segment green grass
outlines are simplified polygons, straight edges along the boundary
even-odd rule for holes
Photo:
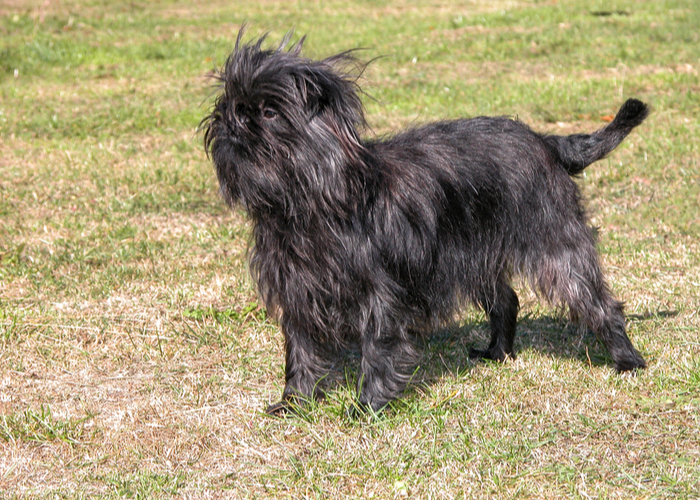
[[[49,407],[42,405],[39,411],[34,411],[30,409],[25,410],[21,415],[6,415],[0,416],[0,439],[7,441],[17,441],[41,443],[60,441],[72,445],[79,444],[83,437],[82,423],[92,418],[90,415],[77,421],[62,421],[54,418]]]
[[[44,1],[0,4],[0,498],[593,498],[699,498],[700,464],[700,270],[700,7],[695,0],[646,1],[608,0],[384,1],[144,2]],[[371,63],[363,79],[370,134],[383,135],[416,122],[484,114],[517,116],[539,130],[562,134],[594,130],[630,96],[650,102],[654,113],[609,158],[591,166],[580,180],[610,284],[626,305],[629,333],[650,364],[637,376],[616,376],[596,339],[522,289],[516,360],[505,364],[470,364],[468,347],[485,342],[489,332],[482,313],[466,310],[462,322],[426,341],[424,360],[415,375],[416,385],[391,410],[376,418],[353,421],[344,416],[355,394],[343,384],[297,418],[277,421],[260,412],[282,392],[284,357],[279,329],[260,306],[244,261],[250,229],[242,213],[225,209],[195,128],[209,107],[210,70],[224,61],[244,20],[250,37],[269,31],[272,44],[291,28],[308,36],[304,52],[313,58],[360,46]],[[336,374],[354,386],[353,372]]]

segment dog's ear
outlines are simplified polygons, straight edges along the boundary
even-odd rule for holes
[[[359,96],[361,91],[357,82],[357,77],[347,71],[349,65],[358,70],[362,65],[349,53],[344,53],[305,67],[298,81],[299,90],[306,107],[307,119],[312,123],[320,121],[326,129],[336,136],[346,152],[356,151],[360,144],[360,131],[366,127],[363,104]]]

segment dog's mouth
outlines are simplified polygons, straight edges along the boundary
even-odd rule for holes
[[[239,154],[247,151],[247,146],[249,143],[241,133],[239,127],[227,121],[224,121],[222,129],[222,133],[220,137],[230,145],[228,146],[232,148]]]

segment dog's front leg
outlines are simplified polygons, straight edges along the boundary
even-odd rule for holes
[[[418,354],[405,329],[399,326],[391,328],[368,328],[361,336],[361,352],[360,376],[358,382],[359,399],[357,405],[359,411],[364,412],[370,409],[375,412],[382,410],[389,402],[400,396],[409,381],[418,358]],[[356,410],[351,414],[358,414]]]
[[[283,315],[281,325],[285,339],[285,376],[286,384],[280,401],[271,405],[266,409],[266,413],[273,415],[280,415],[290,412],[294,413],[296,408],[305,404],[313,399],[319,399],[324,394],[318,383],[329,373],[326,360],[328,356],[323,356],[323,348],[308,330],[301,327],[303,321],[294,321],[288,315]]]

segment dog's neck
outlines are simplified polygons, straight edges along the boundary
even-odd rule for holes
[[[276,179],[281,185],[264,191],[260,189],[243,197],[243,205],[253,220],[260,223],[291,224],[307,227],[312,226],[311,216],[317,217],[321,214],[328,220],[336,219],[345,220],[352,218],[359,205],[364,203],[369,186],[373,183],[374,173],[367,171],[367,163],[361,160],[357,161],[342,154],[336,149],[333,154],[327,151],[321,158],[316,152],[298,152],[282,166]]]

